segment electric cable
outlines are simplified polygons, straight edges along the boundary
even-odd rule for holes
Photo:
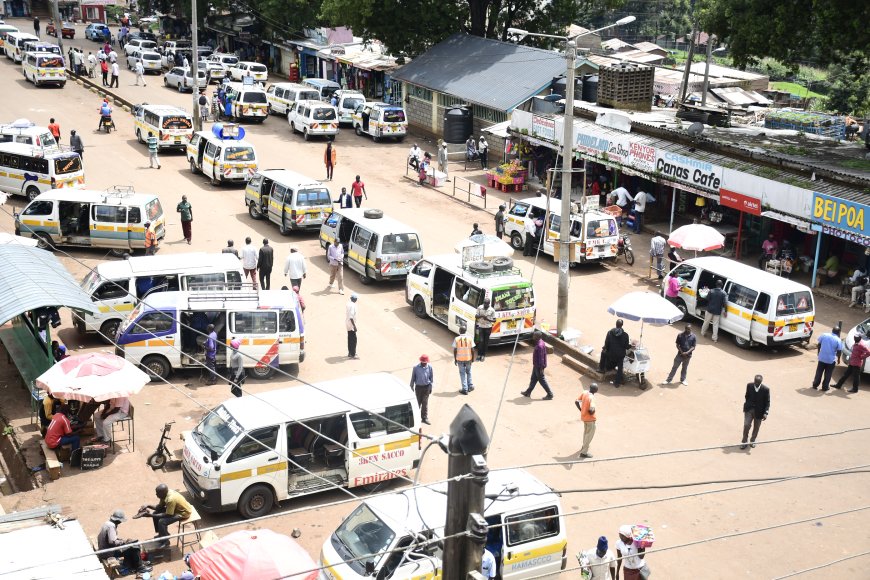
[[[824,563],[776,577],[772,580],[782,580],[804,574],[805,573],[825,568],[827,568],[842,562],[870,555],[870,550],[859,553],[839,558],[835,560]]]

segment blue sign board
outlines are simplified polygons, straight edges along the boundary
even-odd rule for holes
[[[870,206],[814,192],[813,197],[812,217],[814,221],[830,227],[864,236],[870,236],[867,226],[867,221],[870,217]]]

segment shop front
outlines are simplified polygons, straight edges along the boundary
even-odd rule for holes
[[[868,260],[864,250],[870,247],[870,232],[866,223],[870,216],[870,206],[851,199],[842,198],[813,191],[812,215],[813,228],[818,234],[817,239],[816,258],[813,265],[813,280],[815,285],[838,282],[841,278],[857,268],[867,272]]]

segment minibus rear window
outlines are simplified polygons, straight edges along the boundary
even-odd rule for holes
[[[263,92],[255,92],[246,92],[243,94],[242,103],[267,103],[267,95]]]
[[[799,291],[780,295],[777,299],[777,307],[776,311],[777,315],[801,314],[813,311],[813,305],[812,296],[809,291]]]
[[[492,306],[496,311],[500,311],[531,307],[533,304],[533,289],[531,284],[525,283],[524,283],[492,290]]]
[[[405,114],[403,110],[395,109],[388,109],[384,111],[384,116],[383,121],[389,123],[397,123],[405,121]]]
[[[54,160],[56,174],[60,175],[78,172],[82,170],[81,158],[77,155],[70,155],[72,156],[58,158]]]
[[[225,157],[227,161],[253,161],[255,157],[253,148],[249,147],[228,147],[226,151]]]
[[[313,115],[313,120],[318,121],[328,121],[336,119],[336,113],[335,109],[329,108],[315,108]]]
[[[301,207],[319,206],[324,205],[331,206],[331,200],[329,192],[325,189],[321,189],[319,190],[302,190],[297,193],[297,205]]]
[[[155,220],[163,215],[163,211],[159,199],[156,198],[146,204],[146,213],[148,220],[152,221]]]
[[[612,219],[602,219],[600,220],[589,220],[587,223],[587,239],[591,239],[607,237],[616,235],[616,222]]]
[[[383,236],[382,251],[383,254],[393,254],[411,252],[415,252],[420,250],[420,243],[417,235],[413,233],[407,233],[403,234],[388,234]]]
[[[181,116],[168,116],[163,119],[162,125],[163,129],[192,129],[192,122],[189,117]]]
[[[58,57],[39,57],[37,66],[41,68],[64,68],[64,63],[62,58]]]

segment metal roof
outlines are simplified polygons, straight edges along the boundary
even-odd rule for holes
[[[566,60],[560,53],[464,34],[455,34],[430,49],[392,74],[392,78],[463,99],[468,102],[507,112],[549,87],[554,77],[564,74],[566,70]]]
[[[28,311],[43,307],[58,307],[65,306],[95,313],[96,309],[90,298],[82,289],[56,257],[49,252],[41,249],[13,244],[0,246],[0,262],[4,263],[4,268],[0,269],[0,324],[4,324],[16,316]]]

